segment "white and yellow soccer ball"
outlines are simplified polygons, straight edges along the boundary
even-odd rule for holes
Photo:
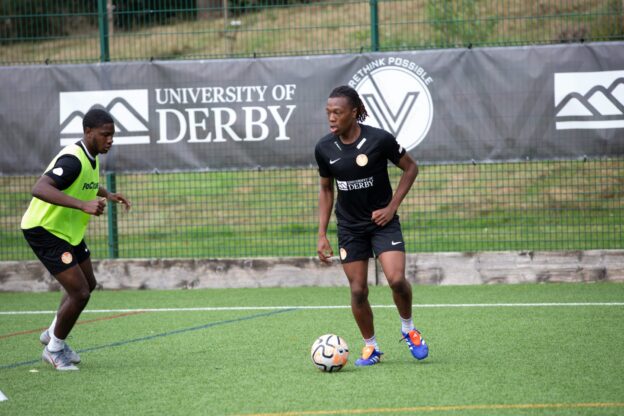
[[[319,337],[313,344],[311,350],[311,359],[315,366],[322,371],[327,372],[335,372],[340,370],[347,364],[349,352],[348,346],[344,339],[334,334],[326,334]]]

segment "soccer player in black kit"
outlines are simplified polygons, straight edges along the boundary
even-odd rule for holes
[[[412,292],[410,283],[405,279],[405,246],[397,213],[400,204],[410,189],[418,173],[417,164],[389,132],[360,123],[368,116],[366,110],[357,92],[349,86],[339,86],[331,92],[327,102],[326,110],[331,133],[320,139],[315,148],[315,156],[319,169],[320,180],[319,203],[319,234],[317,252],[321,261],[329,262],[333,252],[326,235],[334,198],[334,181],[338,190],[335,212],[337,220],[339,251],[341,262],[350,286],[352,311],[365,343],[361,357],[356,361],[355,366],[367,366],[377,364],[383,354],[379,349],[375,335],[372,310],[368,300],[367,272],[369,259],[374,255],[378,257],[392,292],[401,320],[401,333],[415,359],[422,360],[428,356],[428,347],[420,333],[414,326],[412,318]],[[388,173],[388,159],[403,171],[396,191],[393,195]]]

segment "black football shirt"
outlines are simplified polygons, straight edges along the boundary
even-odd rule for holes
[[[388,160],[397,165],[399,161],[406,151],[397,142],[394,136],[384,130],[360,124],[361,130],[360,136],[354,143],[346,145],[335,134],[329,134],[319,140],[315,149],[315,156],[321,177],[332,178],[336,181],[337,197],[335,211],[338,222],[341,226],[354,227],[361,227],[371,224],[372,211],[386,207],[390,203],[392,196],[392,189],[388,174]]]
[[[76,180],[80,173],[82,168],[82,165],[79,159],[75,155],[67,154],[58,158],[53,168],[43,174],[53,179],[59,190],[65,190]],[[87,156],[93,168],[96,166],[96,162],[86,149],[82,141],[80,141],[75,143],[80,146],[82,150]]]

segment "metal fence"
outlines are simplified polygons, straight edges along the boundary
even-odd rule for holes
[[[98,62],[103,61],[163,59],[189,59],[344,53],[432,48],[511,45],[620,40],[624,38],[623,2],[619,0],[552,0],[548,1],[496,0],[358,0],[332,1],[308,0],[111,0],[86,1],[81,0],[1,0],[0,8],[0,64]]]
[[[624,248],[624,160],[527,162],[495,164],[422,166],[419,178],[399,210],[408,250],[412,252],[508,250],[553,250],[610,249]],[[225,172],[203,172],[117,175],[116,185],[135,205],[129,213],[115,208],[117,229],[111,236],[107,216],[92,219],[87,240],[96,258],[293,256],[314,256],[316,250],[318,175],[314,169]],[[20,218],[28,203],[35,177],[0,177],[1,260],[30,259],[32,255],[19,231]],[[333,221],[329,232],[334,246],[337,250]],[[392,168],[395,186],[399,169]]]
[[[623,1],[558,0],[537,2],[480,0],[431,1],[245,1],[175,0],[124,2],[61,0],[0,0],[0,64],[6,65],[160,59],[183,59],[316,54],[365,51],[616,40],[623,39]],[[422,166],[418,180],[399,210],[409,252],[509,250],[568,250],[624,248],[624,159],[590,159]],[[93,219],[86,239],[96,258],[312,256],[316,250],[318,175],[314,169],[265,170],[107,175],[108,186],[125,193],[135,206],[128,214],[110,206],[107,216]],[[34,259],[19,230],[19,221],[28,203],[35,177],[0,176],[0,260]],[[395,186],[400,171],[391,168]],[[330,230],[335,250],[334,224]]]

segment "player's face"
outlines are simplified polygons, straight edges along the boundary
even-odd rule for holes
[[[93,149],[96,153],[101,154],[107,153],[110,149],[113,143],[113,136],[115,132],[115,128],[113,123],[109,123],[103,125],[99,127],[91,128],[87,128],[86,134],[88,135],[92,144]]]
[[[328,119],[330,131],[337,136],[341,136],[348,132],[356,121],[357,114],[357,110],[350,105],[348,98],[344,97],[332,97],[327,100],[326,112]]]

